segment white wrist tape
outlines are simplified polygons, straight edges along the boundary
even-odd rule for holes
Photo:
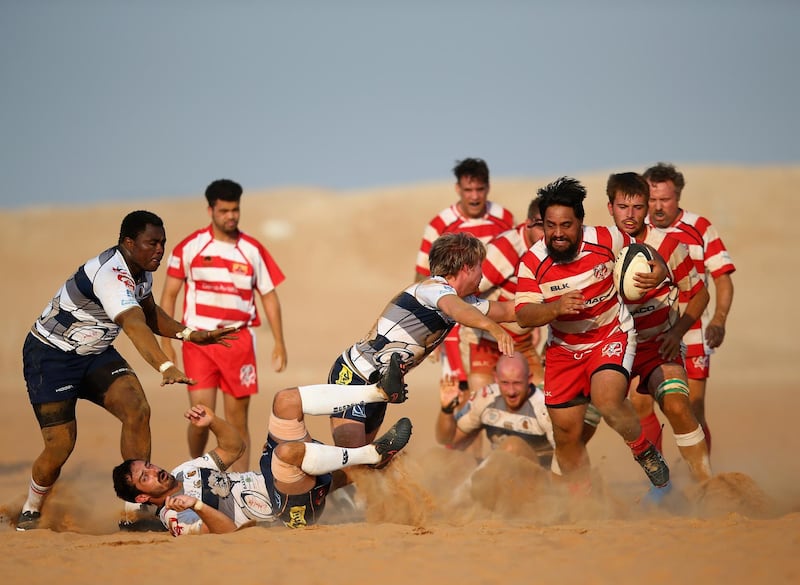
[[[165,371],[174,366],[174,363],[171,361],[164,361],[159,367],[159,372],[163,374]]]
[[[181,340],[182,341],[188,341],[190,337],[190,335],[195,331],[189,327],[186,327],[186,328],[176,334],[176,338]]]

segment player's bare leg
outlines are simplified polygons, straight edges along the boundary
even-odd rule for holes
[[[251,446],[251,438],[248,423],[250,396],[238,398],[223,392],[223,404],[225,415],[225,419],[233,425],[238,431],[245,443],[245,449],[241,457],[230,466],[229,470],[233,472],[244,472],[249,470]]]

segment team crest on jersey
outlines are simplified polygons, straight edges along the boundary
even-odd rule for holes
[[[617,342],[608,343],[602,347],[601,354],[606,357],[617,357],[623,354],[623,346],[622,342],[615,341]]]
[[[609,275],[609,271],[608,266],[604,263],[595,266],[593,270],[594,277],[598,280],[603,280]]]
[[[233,262],[231,266],[231,272],[239,274],[247,274],[248,270],[248,266],[245,264]]]
[[[245,364],[240,370],[240,382],[244,387],[250,386],[256,384],[256,370],[254,364]]]
[[[211,492],[218,497],[223,498],[229,496],[231,492],[231,487],[230,480],[227,474],[211,471],[208,476],[207,480],[207,484]]]

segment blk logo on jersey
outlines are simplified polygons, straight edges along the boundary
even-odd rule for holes
[[[623,344],[620,342],[612,342],[612,343],[605,344],[601,350],[601,354],[606,357],[617,357],[623,354]]]

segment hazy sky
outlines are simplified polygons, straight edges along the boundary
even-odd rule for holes
[[[793,0],[562,1],[460,0],[286,0],[0,0],[0,207],[198,194],[216,177],[234,178],[251,190],[295,184],[350,189],[449,179],[454,161],[471,155],[487,159],[494,177],[554,176],[604,170],[640,170],[659,159],[683,163],[800,163],[800,2]]]

